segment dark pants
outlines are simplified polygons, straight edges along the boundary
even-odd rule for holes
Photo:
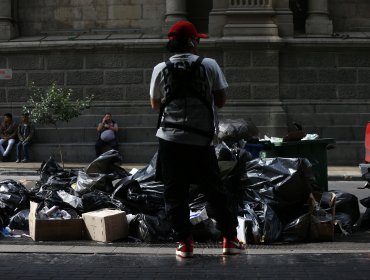
[[[236,228],[238,224],[237,217],[228,208],[221,182],[217,160],[213,146],[200,146],[180,144],[159,139],[159,166],[165,187],[165,204],[167,216],[171,225],[178,235],[179,241],[185,241],[191,237],[192,226],[189,220],[190,213],[189,202],[189,190],[190,184],[197,183],[200,187],[202,192],[205,196],[215,216],[218,228],[220,229],[224,237],[231,238],[236,237]]]
[[[23,142],[19,141],[16,147],[16,155],[17,159],[21,159],[22,152],[23,150],[23,158],[27,160],[29,160],[29,146],[32,144],[29,142]]]
[[[96,143],[95,145],[96,157],[99,157],[102,153],[102,149],[107,146],[108,146],[112,149],[118,150],[118,143],[117,139],[115,139],[109,142],[106,142],[102,140],[99,138]]]

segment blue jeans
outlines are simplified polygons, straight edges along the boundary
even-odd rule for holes
[[[22,141],[18,142],[16,152],[17,159],[21,159],[22,149],[23,151],[23,158],[27,160],[29,160],[29,147],[31,143],[29,142],[20,142]]]

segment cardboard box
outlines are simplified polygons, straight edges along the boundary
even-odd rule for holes
[[[50,220],[38,219],[36,217],[36,211],[38,204],[31,201],[30,203],[29,226],[30,234],[31,238],[35,241],[52,241],[75,240],[79,240],[84,239],[84,226],[82,218],[76,219],[68,219],[64,220],[60,219],[48,219]]]
[[[118,240],[124,238],[128,237],[128,225],[126,215],[124,211],[113,209],[104,208],[99,210],[94,211],[81,214],[85,224],[87,237],[92,240],[105,242]]]

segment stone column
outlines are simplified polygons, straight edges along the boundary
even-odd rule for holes
[[[0,40],[8,40],[16,36],[16,28],[12,18],[11,9],[11,0],[0,0]]]
[[[275,16],[275,23],[277,24],[280,37],[281,36],[293,36],[294,34],[293,14],[289,7],[289,0],[275,0],[273,3],[273,7],[275,11],[276,15]]]
[[[226,11],[228,7],[228,0],[213,0],[213,6],[212,10],[209,15],[209,26],[208,28],[209,36],[214,37],[222,37],[223,35],[223,31],[225,24],[226,26],[227,20]]]
[[[306,34],[315,35],[331,35],[333,32],[333,25],[331,21],[328,16],[328,4],[327,0],[308,0],[308,17],[306,21],[305,30],[306,28]]]
[[[224,27],[224,37],[235,36],[278,36],[278,29],[273,20],[275,13],[272,7],[272,0],[228,0],[228,7],[225,13],[227,17],[227,23]]]
[[[186,14],[187,16],[187,11],[186,0],[166,0],[166,7],[165,22],[163,26],[163,35],[167,35],[169,29],[175,22],[180,21],[187,21]]]

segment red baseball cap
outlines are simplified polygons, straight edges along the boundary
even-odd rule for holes
[[[181,39],[190,38],[208,38],[207,34],[198,33],[195,27],[191,22],[185,21],[179,21],[174,24],[170,29],[168,34],[168,38],[171,40]]]

